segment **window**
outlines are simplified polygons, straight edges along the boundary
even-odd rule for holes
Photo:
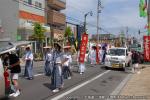
[[[32,5],[32,0],[28,0],[28,4]]]
[[[42,8],[42,3],[36,1],[35,4],[36,7]]]
[[[108,54],[111,55],[116,56],[120,56],[125,55],[125,49],[110,49]]]
[[[42,8],[42,4],[40,2],[39,4],[39,8]]]
[[[38,6],[38,2],[36,0],[35,5],[37,8]]]

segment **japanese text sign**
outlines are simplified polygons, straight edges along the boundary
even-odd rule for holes
[[[150,36],[144,36],[144,60],[146,61],[150,61]]]
[[[87,44],[88,42],[88,34],[84,33],[83,35],[82,33],[82,39],[80,47],[80,52],[79,61],[80,63],[84,63],[85,56]]]

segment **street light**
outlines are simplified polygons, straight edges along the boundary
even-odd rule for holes
[[[87,25],[86,21],[86,17],[90,14],[91,17],[93,14],[93,12],[91,11],[87,13],[84,15],[84,32],[86,32],[86,23]]]

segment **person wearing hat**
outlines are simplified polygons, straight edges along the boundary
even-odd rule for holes
[[[63,75],[65,79],[71,79],[72,74],[70,68],[70,64],[72,60],[71,54],[69,53],[69,49],[72,47],[69,46],[64,46],[64,50],[63,59],[62,66],[63,64]]]
[[[50,76],[52,72],[52,68],[53,66],[52,65],[53,61],[51,60],[53,60],[51,47],[45,47],[46,51],[45,58],[45,64],[44,68],[45,74],[46,76]]]
[[[34,79],[33,78],[33,54],[30,47],[28,45],[26,48],[25,61],[25,68],[24,77],[30,80]]]
[[[64,82],[63,84],[62,68],[62,57],[63,55],[61,49],[61,45],[57,43],[54,43],[53,59],[53,67],[51,79],[51,84],[53,88],[52,92],[59,92],[59,91],[63,86]]]

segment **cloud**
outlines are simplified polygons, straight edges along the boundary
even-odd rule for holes
[[[102,4],[102,5],[104,8],[102,9],[102,13],[100,13],[100,26],[108,31],[113,33],[120,32],[121,29],[123,29],[128,26],[132,33],[137,32],[138,29],[144,29],[144,27],[146,24],[146,18],[144,19],[139,17],[139,10],[138,6],[139,2],[138,0],[101,0]],[[87,24],[88,32],[92,34],[96,34],[96,30],[97,14],[97,1],[99,0],[67,0],[67,8],[65,12],[67,16],[74,18],[81,21],[82,23],[84,20],[84,14],[90,11],[93,11],[93,16],[87,16]],[[80,24],[79,22],[67,19],[68,21],[72,21],[74,23]],[[101,30],[100,32],[102,32]],[[105,33],[104,31],[103,33]]]

